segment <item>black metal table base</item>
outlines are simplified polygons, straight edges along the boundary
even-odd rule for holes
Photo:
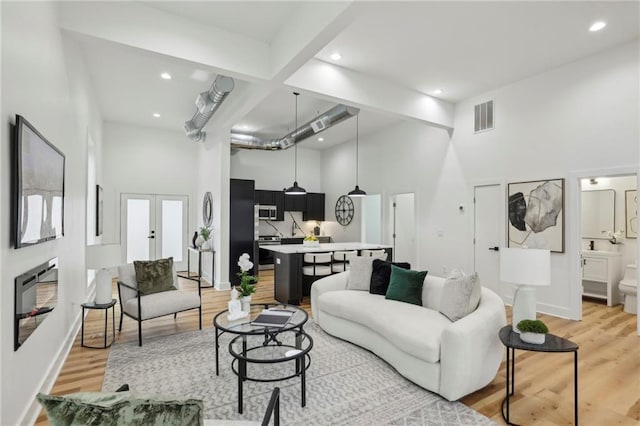
[[[115,308],[116,300],[112,299],[110,303],[106,304],[86,303],[82,303],[81,334],[81,347],[84,347],[94,349],[105,349],[111,346],[115,340]],[[86,345],[84,342],[85,310],[89,309],[92,310],[99,309],[105,311],[104,332],[104,342],[103,346],[98,346]],[[108,311],[110,307],[112,310],[112,338],[110,342],[107,341],[108,331]]]
[[[514,342],[514,333],[509,330],[503,329],[500,334],[501,339],[506,348],[506,388],[505,397],[502,402],[501,407],[501,414],[504,421],[509,425],[520,426],[510,421],[510,399],[515,393],[515,349],[538,351],[539,352],[574,352],[574,424],[578,426],[578,346],[570,341],[551,335],[547,335],[547,339],[551,336],[554,340],[555,345],[548,344],[547,346],[541,345],[537,347],[530,344],[523,343],[518,336]],[[505,326],[510,328],[512,326]]]
[[[236,339],[242,339],[242,350],[240,354],[236,354],[230,350],[235,359],[232,361],[232,371],[238,376],[238,413],[243,415],[243,385],[245,381],[266,382],[273,382],[286,380],[300,376],[301,384],[301,407],[306,407],[306,371],[310,366],[311,362],[311,358],[309,354],[312,344],[305,350],[301,350],[303,337],[307,339],[312,339],[307,334],[301,331],[296,331],[295,346],[286,345],[278,341],[276,345],[299,350],[300,354],[287,359],[275,360],[253,360],[248,357],[248,353],[260,347],[247,348],[246,335],[236,337],[230,344],[230,349]],[[273,362],[277,363],[295,361],[295,369],[293,374],[283,377],[264,379],[249,377],[247,373],[247,363],[253,363],[264,364]]]

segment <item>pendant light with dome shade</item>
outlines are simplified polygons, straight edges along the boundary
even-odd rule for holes
[[[284,190],[285,195],[306,195],[306,190],[298,185],[297,178],[297,142],[296,144],[297,136],[297,131],[296,133],[298,127],[297,123],[298,115],[297,108],[298,110],[298,100],[299,92],[292,92],[295,96],[295,130],[292,136],[293,138],[295,156],[294,165],[294,182],[292,186]]]
[[[359,188],[358,181],[358,164],[359,148],[358,150],[359,144],[358,138],[359,128],[359,113],[356,117],[356,182],[355,189],[349,192],[348,195],[350,197],[366,197],[366,192]]]

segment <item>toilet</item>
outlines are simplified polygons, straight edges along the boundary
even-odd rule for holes
[[[637,315],[637,290],[638,286],[637,277],[637,265],[630,264],[626,266],[624,277],[620,282],[618,287],[620,292],[624,295],[624,312]]]

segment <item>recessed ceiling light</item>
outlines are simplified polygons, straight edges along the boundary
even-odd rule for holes
[[[158,113],[153,113],[153,117],[158,118],[160,118],[160,114]]]
[[[320,137],[318,139],[319,142],[323,142],[324,140],[324,138]]]
[[[444,92],[440,89],[434,89],[432,93],[436,95],[442,94]]]
[[[594,23],[590,26],[589,31],[594,32],[601,30],[607,25],[606,23],[602,21],[599,21]]]
[[[172,77],[168,72],[164,72],[160,75],[161,77],[161,78],[166,80],[170,80]]]
[[[341,59],[342,57],[340,53],[336,52],[332,54],[331,53],[330,57],[332,60],[337,61]]]

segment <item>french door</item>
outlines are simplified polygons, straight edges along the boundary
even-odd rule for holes
[[[161,258],[173,257],[176,270],[187,270],[187,256],[186,252],[188,245],[188,196],[181,196],[154,194],[134,194],[122,193],[121,198],[121,241],[125,252],[126,262],[130,263],[135,260],[153,260]]]

